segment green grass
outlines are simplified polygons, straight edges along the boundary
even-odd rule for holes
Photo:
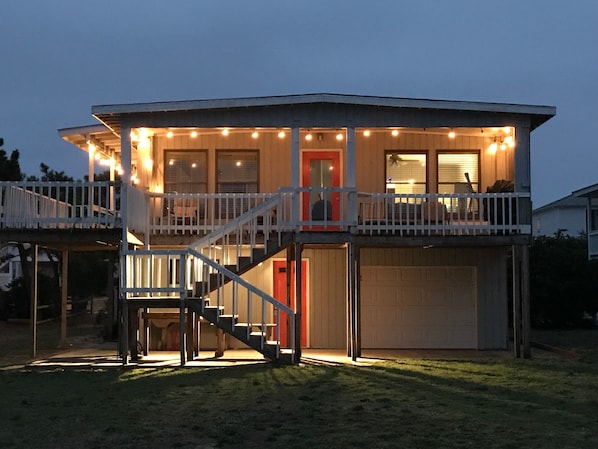
[[[285,448],[514,448],[598,448],[598,363],[591,359],[574,360],[553,357],[522,360],[504,358],[463,361],[401,360],[375,363],[369,366],[345,366],[303,365],[278,368],[265,364],[212,369],[189,368],[139,369],[39,369],[13,368],[0,371],[0,448],[7,448]]]

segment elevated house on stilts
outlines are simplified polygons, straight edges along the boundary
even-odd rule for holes
[[[212,346],[221,354],[231,347],[250,347],[277,363],[298,363],[303,348],[342,348],[355,360],[367,348],[403,348],[506,349],[509,338],[509,297],[511,302],[515,356],[529,357],[529,314],[528,247],[531,238],[530,133],[556,114],[554,107],[544,106],[324,94],[301,95],[93,106],[92,113],[99,124],[60,130],[61,137],[89,153],[89,183],[2,183],[0,228],[7,238],[69,250],[77,246],[112,248],[120,255],[120,352],[124,363],[144,352],[171,349],[179,350],[181,364],[196,357],[200,348]],[[94,166],[99,158],[123,181],[94,182]],[[508,270],[514,275],[511,292],[507,284]]]

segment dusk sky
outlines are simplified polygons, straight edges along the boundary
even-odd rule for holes
[[[556,106],[558,114],[532,134],[532,193],[535,208],[598,181],[598,0],[555,1],[503,0],[499,2],[483,0],[340,1],[312,0],[233,1],[223,0],[112,0],[97,2],[74,0],[4,0],[0,7],[0,132],[6,150],[20,149],[22,169],[29,175],[39,175],[40,161],[79,179],[88,171],[86,154],[60,139],[56,129],[97,123],[91,115],[91,105],[311,93],[331,93],[513,103]]]

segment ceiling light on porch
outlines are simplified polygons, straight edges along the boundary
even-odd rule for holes
[[[229,130],[225,128],[225,130],[224,128],[221,132],[222,136],[226,136],[225,137],[229,135]]]
[[[173,132],[169,130],[166,134],[167,138],[172,138],[174,134],[173,133]]]
[[[280,131],[278,134],[278,137],[282,139],[283,138],[284,138],[286,134],[285,133],[284,131]]]
[[[259,133],[256,131],[255,130],[252,134],[252,138],[255,139],[257,139],[259,137]]]
[[[391,134],[393,137],[397,137],[399,135],[399,131],[397,129],[393,129],[391,133]]]
[[[313,137],[311,133],[307,133],[305,136],[305,140],[308,141],[312,141]]]
[[[242,163],[240,160],[237,160],[235,165],[238,167],[241,167]]]
[[[369,137],[371,134],[370,130],[364,130],[363,132],[363,136],[365,137]]]
[[[456,133],[452,130],[450,130],[448,134],[448,136],[450,139],[454,139],[456,137]]]
[[[197,130],[196,132],[195,130],[190,133],[190,137],[195,138],[198,136]]]
[[[515,141],[512,135],[510,135],[505,137],[504,142],[508,147],[513,148],[515,147]]]
[[[496,139],[495,141],[491,143],[487,149],[488,153],[493,154],[495,154],[498,148],[498,143],[497,145]]]
[[[342,141],[344,137],[343,133],[339,132],[336,136],[336,140],[338,141]]]
[[[148,170],[151,170],[153,167],[153,160],[150,158],[145,158],[143,162],[144,167]]]

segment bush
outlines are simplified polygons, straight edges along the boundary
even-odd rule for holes
[[[536,327],[584,327],[589,324],[587,317],[595,314],[598,310],[598,261],[588,261],[587,254],[587,241],[585,237],[572,237],[559,234],[553,237],[539,237],[534,240],[530,252],[530,271],[531,315],[532,325]]]

